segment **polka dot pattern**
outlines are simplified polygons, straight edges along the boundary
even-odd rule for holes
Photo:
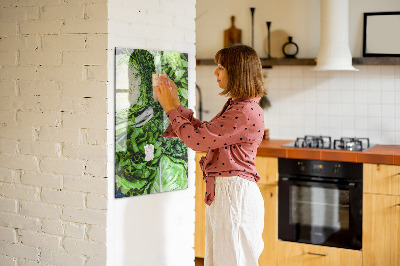
[[[260,98],[238,99],[229,99],[225,104],[221,111],[213,119],[208,122],[203,122],[193,117],[193,111],[185,108],[182,105],[175,109],[170,110],[167,114],[170,124],[162,136],[167,137],[178,137],[190,148],[196,151],[208,151],[207,155],[200,160],[200,167],[203,172],[203,178],[206,182],[206,190],[205,201],[207,205],[211,204],[214,198],[214,182],[216,176],[238,176],[256,182],[260,179],[255,166],[254,159],[256,155],[257,149],[263,138],[264,127],[264,118],[263,111],[258,104]]]

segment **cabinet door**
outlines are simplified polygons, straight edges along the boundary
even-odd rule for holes
[[[207,153],[196,153],[195,159],[196,163],[196,177],[195,184],[196,188],[195,197],[195,257],[204,258],[205,254],[205,208],[204,197],[206,189],[205,187],[205,183],[203,180],[203,175],[201,170],[199,166],[199,160]]]
[[[258,184],[267,185],[277,185],[278,183],[278,159],[276,158],[270,157],[258,156],[255,158],[255,162],[257,170],[257,171],[261,177],[258,183]]]
[[[393,195],[400,195],[400,166],[393,165],[373,164],[363,164],[363,181],[364,185],[363,187],[364,193],[373,193]]]
[[[363,266],[378,266],[382,265],[395,266],[400,266],[400,196],[395,196],[371,194],[364,194],[363,199]]]
[[[345,249],[313,245],[282,241],[278,241],[277,250],[277,265],[280,266],[347,266],[362,266],[362,252],[360,251]]]
[[[259,185],[264,201],[265,212],[264,219],[264,228],[263,233],[264,249],[259,259],[259,266],[267,266],[276,265],[276,260],[275,256],[276,252],[277,234],[277,220],[278,188],[277,186],[273,186]]]

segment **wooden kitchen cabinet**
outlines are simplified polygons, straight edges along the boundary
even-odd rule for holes
[[[265,211],[264,218],[264,228],[263,233],[264,249],[259,259],[259,266],[267,266],[276,265],[276,254],[277,232],[277,215],[278,211],[277,207],[278,203],[278,186],[259,185],[260,190],[262,194],[264,201],[264,207]]]
[[[205,254],[205,208],[204,197],[206,189],[205,184],[203,180],[203,175],[201,170],[199,166],[199,162],[202,156],[206,156],[206,152],[202,153],[197,152],[195,156],[196,166],[196,177],[195,184],[196,188],[195,197],[195,257],[204,258]]]
[[[382,265],[395,266],[400,266],[400,196],[373,194],[369,194],[365,193],[363,197],[364,210],[363,217],[363,266],[378,266]]]
[[[395,266],[400,266],[400,166],[376,164],[364,164],[364,178],[363,211],[363,266],[378,266],[382,265]]]
[[[276,265],[276,253],[277,231],[278,196],[278,159],[271,157],[257,156],[255,160],[257,171],[261,177],[258,183],[260,190],[264,200],[264,208],[265,212],[264,217],[264,228],[263,233],[264,249],[259,259],[259,266],[265,266]]]
[[[361,251],[346,249],[314,245],[291,242],[283,241],[277,241],[277,266],[348,266],[362,266],[362,253]]]
[[[373,193],[389,195],[400,195],[400,166],[395,165],[373,164],[366,164],[366,162],[363,166],[363,193]]]
[[[259,185],[277,185],[278,183],[278,158],[260,156],[256,156],[255,161],[256,167],[258,172],[261,177],[259,181],[258,182]]]

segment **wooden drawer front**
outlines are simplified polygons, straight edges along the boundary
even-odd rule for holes
[[[363,186],[364,193],[372,193],[392,195],[400,195],[400,166],[393,165],[373,164],[363,164],[363,178],[364,188]]]
[[[379,266],[381,265],[400,266],[400,196],[371,194],[364,194],[363,201],[363,266]]]
[[[278,181],[278,159],[273,157],[256,156],[255,161],[256,167],[258,172],[261,177],[261,178],[258,183],[258,184],[265,185],[277,185]]]
[[[277,265],[280,266],[341,266],[362,266],[362,252],[360,251],[321,246],[282,241],[278,241],[277,256]]]

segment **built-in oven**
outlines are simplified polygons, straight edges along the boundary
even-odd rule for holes
[[[281,157],[278,161],[279,178],[278,209],[278,238],[282,240],[328,246],[360,250],[362,246],[362,177],[363,171],[362,164],[356,163],[312,160],[285,159]]]

